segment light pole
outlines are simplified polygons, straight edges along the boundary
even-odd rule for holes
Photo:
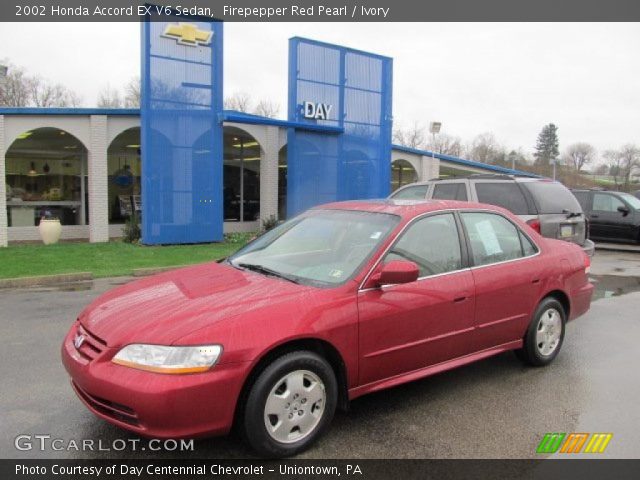
[[[433,163],[435,166],[435,159],[436,139],[436,135],[440,132],[442,124],[441,122],[430,122],[429,129],[429,130],[432,135],[432,157]],[[429,180],[431,179],[426,179]]]

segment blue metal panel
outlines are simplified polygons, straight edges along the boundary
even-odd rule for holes
[[[288,118],[292,125],[288,132],[287,213],[293,215],[319,204],[339,200],[387,197],[390,187],[391,129],[392,125],[392,60],[387,57],[297,37],[289,40],[289,79]],[[332,105],[327,118],[307,118],[304,114],[304,102]],[[320,126],[334,130],[342,129],[342,133],[331,136],[295,126],[298,124]]]
[[[223,210],[222,179],[223,163],[221,114],[222,110],[222,65],[223,23],[182,17],[150,16],[142,25],[142,94],[141,117],[142,177],[142,241],[146,244],[200,243],[223,240]],[[167,33],[187,23],[193,34],[193,25],[200,32],[212,32],[210,39],[186,44],[178,36]]]

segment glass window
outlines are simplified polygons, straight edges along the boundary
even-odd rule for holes
[[[594,211],[611,212],[617,212],[618,207],[625,207],[624,203],[619,199],[613,195],[604,193],[594,193],[593,208]]]
[[[509,210],[513,213],[519,215],[524,215],[529,214],[529,209],[524,196],[518,185],[514,182],[506,182],[487,183],[481,182],[475,183],[476,192],[479,202],[486,203],[502,207]]]
[[[110,144],[107,152],[108,168],[108,191],[109,213],[109,224],[123,224],[134,210],[140,216],[141,171],[140,128],[134,127],[119,134]]]
[[[589,198],[589,192],[581,191],[572,192],[580,204],[583,210],[589,210],[589,204],[588,206]]]
[[[425,199],[428,185],[420,185],[418,186],[405,188],[393,194],[391,197],[395,199]]]
[[[636,197],[633,195],[626,193],[619,193],[619,194],[632,208],[636,210],[640,210],[640,199]]]
[[[260,163],[261,155],[259,143],[251,136],[242,130],[227,126],[224,130],[224,148],[223,191],[224,221],[254,221],[259,219],[260,211]]]
[[[55,128],[44,127],[25,132],[19,135],[6,151],[5,176],[8,227],[23,227],[39,225],[40,219],[44,217],[58,218],[62,225],[88,225],[87,150],[77,138],[65,131]]]
[[[524,257],[534,255],[538,251],[536,246],[532,243],[530,239],[526,236],[519,230],[519,232],[521,239],[523,249]]]
[[[236,268],[251,270],[267,275],[277,276],[299,283],[318,286],[331,286],[343,283],[353,276],[373,253],[400,221],[398,216],[379,213],[339,210],[309,210],[309,211],[271,230],[251,243],[229,258],[229,262]]]
[[[441,214],[420,219],[408,227],[401,237],[387,254],[384,259],[385,263],[392,260],[408,260],[418,264],[420,277],[444,273],[461,269],[462,263],[458,232],[453,214]]]
[[[454,200],[467,201],[467,196],[466,187],[464,183],[456,182],[458,183],[440,183],[436,184],[434,188],[433,199]]]
[[[418,179],[417,173],[411,164],[411,163],[405,160],[395,160],[391,166],[392,170],[391,175],[391,191],[394,191],[403,186],[408,184],[415,183]]]
[[[469,212],[460,214],[468,234],[471,245],[474,265],[485,265],[519,258],[523,257],[523,253],[519,230],[508,220],[501,216],[496,214],[476,212]]]
[[[520,184],[530,192],[538,209],[538,213],[543,214],[555,214],[567,212],[576,213],[582,212],[582,207],[572,192],[560,183],[551,181],[534,181],[532,182],[523,182]]]

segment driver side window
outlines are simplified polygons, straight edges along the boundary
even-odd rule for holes
[[[394,260],[408,260],[416,263],[419,268],[419,276],[424,277],[462,269],[462,261],[458,231],[453,214],[440,214],[421,219],[410,225],[401,237],[388,252],[384,259],[385,263]]]

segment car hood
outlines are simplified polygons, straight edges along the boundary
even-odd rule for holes
[[[98,298],[81,313],[79,320],[88,331],[102,340],[110,347],[118,347],[131,343],[171,344],[180,338],[208,325],[243,314],[247,315],[259,309],[307,295],[314,288],[255,273],[236,269],[226,264],[209,263],[164,273],[129,283],[108,292]]]

